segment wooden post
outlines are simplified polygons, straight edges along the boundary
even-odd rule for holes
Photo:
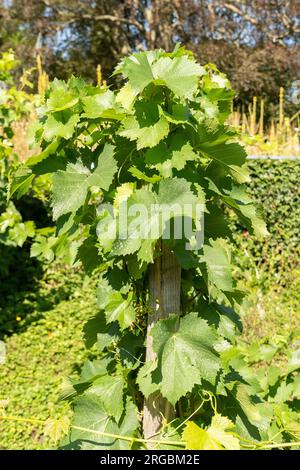
[[[149,285],[150,307],[153,313],[149,315],[148,322],[146,344],[146,361],[152,361],[157,357],[152,348],[152,337],[149,335],[153,326],[158,320],[165,318],[171,313],[180,313],[180,307],[181,268],[174,254],[168,248],[162,248],[161,241],[159,247],[161,254],[149,268]],[[158,433],[164,419],[168,422],[175,418],[175,411],[168,401],[158,392],[150,395],[145,401],[143,417],[143,426],[144,436],[147,440]],[[151,448],[151,444],[147,447]]]

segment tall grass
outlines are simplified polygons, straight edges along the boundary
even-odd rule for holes
[[[233,110],[229,123],[238,129],[242,134],[242,141],[247,147],[248,152],[252,154],[278,155],[287,156],[300,156],[300,143],[299,136],[300,120],[299,111],[290,117],[285,115],[285,91],[282,87],[279,89],[278,102],[278,115],[272,118],[267,127],[265,116],[266,112],[265,101],[263,98],[259,99],[255,95],[252,102],[248,107],[246,112],[244,107]]]

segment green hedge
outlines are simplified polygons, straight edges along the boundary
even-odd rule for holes
[[[258,241],[252,236],[248,236],[247,232],[241,227],[237,227],[239,234],[236,241],[238,250],[237,254],[241,260],[240,264],[243,269],[247,267],[254,266],[265,273],[265,277],[276,277],[275,282],[281,284],[285,282],[288,273],[300,267],[300,239],[299,235],[300,219],[300,160],[283,159],[279,160],[263,159],[247,160],[251,175],[251,182],[248,187],[252,198],[263,205],[268,228],[270,235],[266,240]]]

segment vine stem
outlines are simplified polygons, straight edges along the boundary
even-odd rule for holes
[[[34,418],[26,418],[11,416],[0,416],[0,420],[16,421],[20,422],[36,424],[40,424],[44,425],[46,421]]]
[[[148,439],[138,438],[132,437],[113,434],[99,431],[95,431],[90,429],[72,425],[71,428],[75,429],[93,433],[101,435],[105,437],[109,437],[123,440],[133,442],[147,443],[151,442],[151,443],[168,445],[179,446],[185,447],[186,443],[185,442],[175,441],[160,440]]]
[[[300,448],[300,441],[296,442],[292,442],[288,443],[289,442],[274,444],[267,444],[260,447],[258,446],[260,448],[267,449],[291,447],[294,447],[299,446]]]
[[[108,437],[121,440],[132,442],[146,443],[151,442],[151,443],[168,445],[185,447],[186,443],[178,441],[158,440],[152,440],[121,435],[99,431],[93,430],[88,428],[72,425],[70,427],[77,430],[91,433],[105,437]],[[11,416],[0,416],[0,420],[5,420],[36,424],[43,424],[47,421],[33,418],[26,418]]]
[[[177,433],[175,432],[182,427],[188,421],[201,409],[205,401],[204,399],[194,412],[190,415],[180,424],[167,436],[170,437],[173,435]]]
[[[93,430],[88,428],[72,425],[70,427],[77,430],[91,433],[105,437],[122,440],[130,442],[146,443],[161,444],[175,446],[185,447],[186,443],[181,441],[163,440],[146,439],[127,436]],[[253,442],[253,450],[258,449],[271,449],[280,448],[295,447],[300,446],[300,441],[289,442],[272,444],[266,444],[260,445]],[[0,420],[14,421],[19,422],[37,424],[45,425],[46,421],[44,420],[33,418],[25,418],[13,416],[0,416]]]

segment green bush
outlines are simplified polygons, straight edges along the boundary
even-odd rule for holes
[[[272,280],[272,284],[285,284],[290,272],[299,268],[300,264],[299,224],[300,216],[300,192],[299,188],[300,170],[300,160],[283,159],[285,160],[259,159],[255,160],[247,160],[251,175],[251,181],[249,185],[250,196],[262,205],[265,213],[265,217],[270,235],[261,242],[250,236],[243,226],[235,224],[239,235],[236,239],[236,256],[243,271],[248,269],[251,271],[256,270],[261,282]]]

